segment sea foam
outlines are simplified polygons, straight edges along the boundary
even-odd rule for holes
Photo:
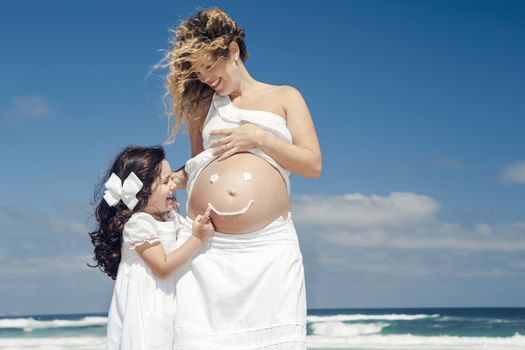
[[[0,350],[28,350],[26,349],[36,350],[103,350],[105,346],[105,337],[56,337],[52,338],[42,337],[35,337],[33,338],[0,338]]]
[[[34,329],[42,329],[65,328],[76,328],[94,326],[105,326],[107,323],[107,317],[99,317],[90,316],[75,320],[66,320],[62,319],[48,320],[36,320],[33,318],[22,318],[4,319],[0,319],[0,329],[22,329],[26,331],[30,331]]]
[[[325,322],[321,323],[315,323],[311,325],[314,335],[330,336],[330,337],[367,335],[372,334],[379,334],[382,330],[384,328],[388,326],[388,323],[368,323],[348,324],[341,322]]]
[[[446,336],[416,336],[408,334],[406,335],[371,335],[349,336],[324,336],[312,335],[307,337],[307,341],[308,349],[351,349],[392,350],[499,350],[503,349],[508,350],[521,350],[525,349],[525,336],[516,333],[513,337],[468,337]]]
[[[316,322],[351,321],[374,320],[396,321],[397,320],[414,320],[430,318],[437,318],[441,316],[438,314],[386,314],[377,315],[355,314],[339,314],[341,315],[319,316],[314,315],[306,317],[308,322]]]

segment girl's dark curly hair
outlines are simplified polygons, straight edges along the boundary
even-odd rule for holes
[[[145,208],[149,197],[153,190],[152,185],[160,175],[161,169],[161,163],[165,158],[164,149],[160,146],[147,147],[133,146],[128,146],[116,156],[107,172],[96,187],[95,196],[95,203],[99,203],[94,214],[98,224],[96,230],[89,233],[94,249],[94,265],[87,264],[91,267],[97,267],[113,279],[116,279],[118,268],[121,258],[122,234],[124,226],[132,214]],[[143,182],[143,187],[136,195],[138,202],[132,211],[121,201],[114,206],[110,207],[102,197],[104,193],[104,184],[114,172],[123,182],[132,172]]]

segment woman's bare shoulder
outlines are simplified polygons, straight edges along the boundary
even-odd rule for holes
[[[279,87],[279,100],[283,108],[288,119],[291,113],[290,112],[295,110],[301,112],[298,114],[305,114],[308,108],[304,99],[300,91],[296,88],[292,86],[287,85],[283,85]]]
[[[299,93],[298,89],[292,86],[288,85],[277,85],[266,83],[259,82],[259,90],[262,92],[277,94]]]
[[[302,96],[298,89],[292,86],[288,85],[276,85],[264,84],[268,86],[265,90],[266,94],[265,93],[266,97],[272,98],[273,100],[278,102],[284,107],[290,103],[292,103],[303,100]]]
[[[292,86],[288,85],[274,85],[265,83],[261,83],[260,93],[264,94],[267,97],[275,98],[278,101],[284,102],[287,100],[293,100],[298,98],[302,99],[302,96],[298,89]]]
[[[279,91],[283,98],[293,100],[298,98],[303,99],[302,95],[298,89],[292,86],[288,85],[281,85],[283,86],[279,86]]]

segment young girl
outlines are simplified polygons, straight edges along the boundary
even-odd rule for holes
[[[203,215],[199,215],[193,224],[191,237],[175,251],[176,236],[180,218],[174,210],[178,205],[174,198],[175,185],[173,181],[172,172],[162,147],[135,147],[129,146],[117,155],[105,178],[105,191],[95,212],[98,228],[90,234],[94,247],[96,266],[116,281],[108,317],[106,350],[127,350],[160,350],[171,349],[173,345],[174,296],[175,282],[170,274],[192,257],[212,234],[213,228],[209,218],[209,208]]]

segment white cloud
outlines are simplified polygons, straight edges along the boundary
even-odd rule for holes
[[[436,286],[453,294],[470,295],[470,287],[499,285],[501,281],[518,281],[524,279],[525,223],[494,225],[483,223],[467,225],[442,221],[439,217],[440,204],[432,197],[411,193],[394,193],[383,196],[355,194],[333,196],[302,196],[294,200],[293,213],[301,242],[311,307],[345,306],[349,294],[358,305],[384,305],[386,299],[401,305],[424,305],[430,300],[436,304],[441,296],[434,293]],[[113,282],[99,270],[85,266],[91,260],[93,249],[87,233],[90,228],[84,204],[42,209],[0,206],[0,273],[6,283],[0,284],[0,300],[6,300],[3,312],[43,313],[65,311],[105,310],[110,299]],[[64,303],[63,296],[69,299]]]
[[[523,260],[519,261],[517,261],[511,264],[512,267],[517,269],[524,270],[525,270],[525,261]]]
[[[55,112],[50,102],[45,97],[37,96],[19,96],[11,99],[9,106],[3,110],[3,114],[4,118],[12,120],[35,120],[48,119],[54,116]]]
[[[113,287],[113,281],[98,269],[88,267],[85,263],[90,262],[91,256],[69,256],[58,254],[38,257],[28,256],[22,259],[0,259],[0,273],[3,282],[0,286],[0,299],[2,303],[0,307],[0,314],[10,313],[19,314],[94,312],[103,312],[107,310]]]
[[[22,275],[26,278],[33,278],[38,275],[53,273],[58,274],[75,273],[81,273],[90,269],[87,265],[87,263],[93,264],[92,256],[60,256],[50,255],[52,256],[38,257],[28,256],[23,259],[23,264],[19,261],[9,259],[1,260],[0,269],[1,276],[17,279]]]
[[[73,208],[49,210],[42,210],[29,207],[0,205],[0,225],[2,232],[0,236],[0,257],[4,256],[13,259],[25,259],[29,257],[59,256],[63,257],[90,253],[92,249],[88,234],[90,229],[82,205],[78,205]]]
[[[450,250],[472,252],[516,252],[525,251],[525,223],[490,225],[481,222],[470,226],[443,221],[437,216],[440,206],[438,202],[430,197],[411,193],[393,193],[384,197],[375,195],[367,196],[360,194],[348,194],[337,196],[303,196],[294,201],[294,221],[299,224],[316,225],[317,229],[309,231],[320,240],[336,245],[355,247],[383,247],[389,249],[418,250]]]
[[[502,180],[506,183],[512,183],[525,184],[525,161],[521,161],[523,162],[518,162],[510,165],[506,167],[502,170]]]
[[[21,233],[28,232],[34,232],[38,233],[47,232],[51,232],[59,234],[63,234],[68,236],[72,234],[81,235],[85,235],[89,229],[84,216],[84,206],[78,205],[75,209],[69,208],[68,215],[59,216],[55,213],[22,206],[13,207],[5,205],[0,205],[0,222],[3,227],[13,227],[21,231]]]
[[[93,248],[88,233],[90,228],[86,221],[85,204],[75,204],[64,208],[50,206],[44,210],[30,207],[0,205],[0,275],[2,279],[0,286],[0,313],[13,313],[17,314],[89,312],[107,310],[113,284],[111,279],[96,268],[87,267],[87,263],[93,263]]]
[[[379,259],[374,257],[366,256],[361,256],[357,259],[349,256],[341,259],[342,261],[346,258],[346,262],[335,260],[327,259],[322,255],[318,262],[324,264],[324,268],[340,268],[358,275],[363,273],[387,276],[391,277],[398,276],[417,278],[428,278],[431,276],[444,276],[447,278],[465,277],[482,278],[488,278],[508,276],[512,275],[514,271],[507,271],[501,266],[490,266],[490,264],[481,264],[474,259],[465,257],[457,259],[453,259],[449,256],[443,261],[430,258],[424,254],[417,254],[401,255],[387,254]]]
[[[396,249],[417,250],[422,249],[445,250],[454,250],[478,252],[514,252],[525,251],[525,228],[518,230],[513,230],[511,225],[507,226],[503,225],[495,228],[493,234],[482,238],[474,229],[457,225],[458,229],[453,232],[448,232],[446,223],[437,223],[437,227],[429,228],[425,231],[408,229],[403,232],[393,232],[366,230],[355,232],[348,230],[340,230],[324,233],[319,237],[328,242],[350,246],[370,247],[381,246],[391,249]]]
[[[378,227],[402,227],[414,223],[422,222],[427,219],[431,219],[440,208],[439,203],[428,196],[401,192],[394,192],[386,197],[376,195],[366,196],[360,193],[346,194],[335,196],[299,196],[294,201],[294,219],[301,223],[327,225],[348,225],[367,228]]]

